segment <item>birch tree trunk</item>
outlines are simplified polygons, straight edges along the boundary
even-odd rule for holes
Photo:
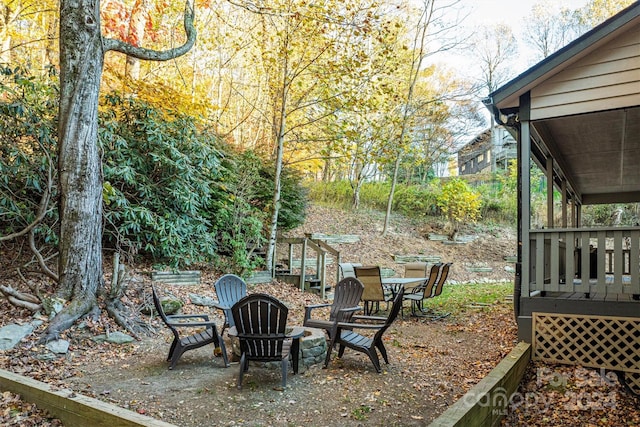
[[[388,197],[383,229],[381,235],[385,237],[388,232],[390,224],[393,202],[399,169],[402,157],[405,151],[404,142],[409,124],[410,115],[409,112],[411,103],[413,99],[413,95],[425,53],[429,24],[431,20],[434,4],[432,0],[425,0],[424,9],[421,14],[424,21],[422,26],[416,26],[418,36],[415,41],[418,48],[414,58],[411,64],[408,90],[404,104],[404,108],[400,134],[398,139],[399,145],[394,165],[390,192]],[[419,23],[423,23],[422,18]]]
[[[279,213],[281,205],[280,201],[281,195],[281,180],[283,165],[284,141],[286,129],[287,111],[287,96],[289,89],[287,77],[288,69],[286,59],[282,76],[282,87],[280,95],[280,107],[278,119],[279,124],[276,135],[276,152],[274,182],[273,209],[270,227],[269,241],[266,264],[266,268],[272,271],[272,278],[275,274],[274,261],[276,242],[277,244],[277,229]]]

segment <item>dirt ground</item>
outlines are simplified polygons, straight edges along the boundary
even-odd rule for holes
[[[362,425],[427,425],[490,371],[511,349],[515,342],[515,324],[508,301],[497,301],[494,306],[474,310],[438,321],[406,317],[397,321],[387,333],[386,343],[390,361],[378,375],[365,354],[347,351],[342,359],[333,358],[328,368],[316,364],[296,375],[289,373],[287,389],[279,391],[280,369],[252,365],[245,375],[243,390],[237,390],[238,363],[224,369],[221,358],[212,358],[208,347],[185,354],[174,371],[168,371],[165,359],[171,337],[159,324],[160,335],[124,347],[114,354],[113,348],[97,344],[83,354],[74,353],[69,362],[78,370],[63,382],[75,390],[181,426],[226,425],[320,426],[329,425],[357,426]],[[441,256],[443,261],[454,262],[449,280],[456,282],[475,280],[511,280],[513,274],[506,270],[505,256],[514,254],[515,243],[511,229],[479,230],[475,243],[450,245],[424,238],[434,229],[425,225],[404,220],[396,223],[387,237],[379,237],[383,219],[379,213],[339,214],[327,208],[311,207],[306,225],[289,233],[290,237],[302,237],[304,233],[353,234],[360,236],[359,242],[332,245],[341,252],[342,260],[392,268],[402,275],[403,265],[394,262],[393,255],[427,254]],[[304,293],[288,284],[260,285],[250,290],[269,293],[286,302],[290,308],[290,324],[301,324],[305,305],[322,301],[314,294]],[[211,285],[216,277],[210,276],[199,288],[164,286],[162,290],[188,299],[188,292],[215,297]],[[473,265],[494,267],[491,272],[476,273],[466,268]],[[329,265],[327,275],[335,278],[335,265]]]
[[[484,315],[472,314],[464,319],[430,322],[401,319],[390,331],[386,341],[390,362],[378,375],[365,354],[346,351],[342,360],[334,357],[327,370],[316,364],[296,375],[289,371],[287,389],[279,391],[280,373],[278,368],[267,368],[252,364],[245,376],[242,391],[235,388],[239,366],[236,362],[224,369],[221,358],[212,358],[210,347],[186,353],[173,371],[169,371],[164,360],[169,340],[148,340],[129,346],[116,358],[110,358],[111,350],[104,356],[97,354],[88,360],[83,357],[79,360],[78,373],[65,381],[75,390],[181,426],[230,425],[316,426],[335,425],[355,426],[360,425],[425,425],[442,412],[485,374],[511,349],[513,336],[487,327],[482,320]],[[511,324],[509,314],[501,309],[492,312],[504,326]]]
[[[378,375],[365,354],[347,351],[342,359],[333,358],[327,370],[316,364],[296,375],[289,373],[288,386],[284,391],[277,391],[280,381],[280,371],[252,365],[245,375],[243,390],[237,390],[238,363],[224,369],[221,358],[212,357],[210,346],[185,353],[175,370],[169,371],[165,359],[171,338],[168,331],[155,319],[149,321],[157,334],[124,346],[94,343],[92,336],[117,329],[105,315],[99,322],[87,322],[66,332],[64,338],[72,343],[66,357],[48,360],[46,350],[34,344],[38,333],[21,347],[0,355],[0,367],[82,393],[181,426],[228,425],[318,426],[331,425],[426,425],[482,378],[511,350],[515,342],[515,325],[509,301],[498,301],[492,306],[478,308],[437,321],[406,317],[395,322],[385,336],[390,363]],[[378,212],[349,213],[311,206],[304,226],[287,234],[291,237],[301,237],[306,233],[359,235],[359,242],[332,245],[341,252],[342,261],[381,265],[403,275],[403,265],[395,262],[393,255],[439,255],[443,261],[453,262],[449,282],[513,280],[504,257],[515,254],[514,231],[507,227],[466,229],[463,234],[477,234],[474,243],[451,245],[426,239],[429,233],[438,232],[437,224],[395,218],[387,237],[380,237],[384,217]],[[289,324],[301,324],[305,305],[320,302],[320,296],[281,283],[252,287],[249,292],[262,291],[280,298],[290,307]],[[201,286],[160,286],[164,292],[170,292],[188,302],[190,292],[215,298],[212,285],[219,272],[205,271]],[[136,265],[131,271],[129,303],[139,304],[139,290],[148,290],[150,280],[144,268]],[[15,321],[16,311],[4,301],[0,301],[0,325]],[[473,272],[469,266],[493,267],[491,272]],[[185,312],[203,311],[203,307],[186,304]],[[327,278],[335,277],[335,263],[328,266]],[[110,271],[107,266],[104,273],[108,284]],[[219,313],[211,314],[221,321]],[[284,249],[279,256],[287,256]]]
[[[411,220],[401,217],[393,217],[387,235],[381,237],[384,221],[383,213],[375,211],[352,213],[334,210],[326,207],[310,206],[307,219],[303,226],[287,233],[287,237],[302,237],[306,234],[314,233],[358,235],[360,239],[356,243],[330,244],[341,253],[342,262],[358,262],[364,265],[377,265],[393,269],[401,276],[404,272],[403,265],[394,261],[394,255],[418,255],[439,256],[443,262],[453,262],[450,273],[450,280],[457,282],[490,281],[513,281],[513,264],[505,261],[504,256],[516,256],[516,241],[515,226],[481,225],[468,225],[459,231],[460,240],[467,236],[475,238],[470,243],[456,244],[429,239],[430,235],[443,233],[444,224],[431,220]],[[335,277],[335,265],[329,264],[327,277]],[[474,271],[474,267],[489,267],[491,271]],[[278,253],[278,258],[286,257],[286,247]]]
[[[221,358],[213,356],[211,346],[185,353],[174,370],[168,370],[165,359],[172,336],[157,318],[147,318],[148,324],[157,333],[123,346],[94,342],[94,335],[118,330],[105,314],[98,322],[85,321],[66,332],[63,337],[71,342],[67,355],[52,358],[49,352],[35,343],[44,325],[14,350],[0,352],[0,367],[60,387],[67,388],[181,426],[426,426],[485,376],[514,346],[517,334],[510,301],[504,299],[488,305],[474,305],[446,318],[435,320],[405,316],[394,323],[384,338],[390,361],[378,375],[366,355],[347,350],[341,360],[334,357],[326,370],[320,364],[302,369],[298,376],[289,371],[287,388],[280,391],[280,370],[252,364],[245,375],[243,390],[235,388],[239,365],[235,362],[225,369]],[[444,262],[453,262],[448,286],[491,286],[490,281],[513,281],[512,265],[503,258],[515,254],[515,235],[512,227],[470,227],[461,233],[477,237],[472,243],[451,245],[427,239],[428,234],[441,232],[439,223],[396,218],[387,237],[380,237],[383,215],[375,212],[348,213],[312,206],[305,225],[287,235],[300,238],[304,233],[351,234],[360,236],[357,243],[332,245],[339,250],[343,261],[377,264],[403,274],[403,265],[394,261],[394,255],[439,255]],[[532,362],[517,394],[530,398],[507,414],[502,426],[639,426],[638,401],[620,388],[608,372],[606,376],[579,367],[551,366]],[[0,395],[0,426],[60,426],[33,406],[6,392]],[[281,299],[289,306],[289,324],[301,325],[305,305],[321,302],[320,296],[280,283],[250,287],[250,292],[264,291]],[[204,270],[201,286],[157,285],[165,292],[170,292],[188,302],[183,312],[208,311],[189,303],[189,292],[215,298],[212,284],[220,273]],[[149,270],[137,265],[131,271],[127,304],[137,305],[149,291]],[[0,325],[33,320],[25,310],[21,312],[0,299]],[[335,277],[335,264],[328,267],[328,278]],[[221,323],[220,313],[210,312]],[[108,284],[110,270],[107,266],[105,275]],[[225,335],[229,356],[231,346]]]

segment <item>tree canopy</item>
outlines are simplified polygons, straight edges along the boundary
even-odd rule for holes
[[[224,263],[240,272],[257,268],[262,261],[251,254],[268,243],[266,267],[270,269],[277,230],[297,225],[303,220],[305,199],[301,181],[347,179],[351,184],[356,207],[362,182],[380,180],[391,182],[387,208],[389,219],[396,181],[426,183],[434,177],[434,166],[445,161],[469,135],[468,129],[485,127],[476,112],[477,83],[460,77],[445,65],[431,60],[437,53],[456,49],[474,39],[458,32],[460,1],[424,0],[418,3],[401,1],[275,0],[262,1],[224,0],[154,2],[150,0],[54,1],[13,0],[0,4],[0,202],[0,242],[23,241],[46,276],[55,282],[55,295],[72,302],[47,335],[52,338],[79,316],[95,308],[95,298],[105,286],[102,269],[103,248],[130,256],[145,255],[155,263],[177,267],[203,262]],[[515,53],[512,29],[503,26],[474,45],[483,62],[484,82],[489,91],[506,78],[505,64]],[[631,2],[592,0],[581,10],[560,12],[578,34]],[[558,27],[534,38],[542,56],[569,38],[550,39],[567,28]],[[498,51],[489,49],[497,38],[509,42]]]

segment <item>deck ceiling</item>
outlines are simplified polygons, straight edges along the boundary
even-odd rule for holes
[[[624,109],[600,112],[535,121],[532,124],[566,176],[577,194],[581,197],[583,204],[640,202],[640,106]]]

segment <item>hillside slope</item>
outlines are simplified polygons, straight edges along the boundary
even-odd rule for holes
[[[378,265],[395,270],[397,274],[404,275],[404,263],[394,261],[394,255],[420,255],[439,256],[443,262],[453,262],[449,281],[459,282],[512,281],[514,276],[514,263],[505,261],[505,257],[516,256],[516,238],[515,227],[503,226],[487,226],[480,224],[465,227],[459,234],[474,238],[471,242],[454,244],[437,240],[430,240],[428,235],[442,233],[443,223],[438,219],[415,220],[398,215],[393,216],[390,230],[385,237],[381,237],[384,221],[384,213],[376,211],[347,211],[315,205],[309,205],[305,224],[286,233],[286,237],[302,237],[306,234],[318,233],[333,235],[340,234],[357,235],[359,239],[356,243],[331,243],[331,246],[340,251],[342,262],[357,262],[367,265]],[[284,261],[287,255],[286,248],[279,247],[277,257]],[[328,277],[334,277],[336,266],[332,264],[327,267]],[[492,271],[477,271],[478,267],[490,268]]]

